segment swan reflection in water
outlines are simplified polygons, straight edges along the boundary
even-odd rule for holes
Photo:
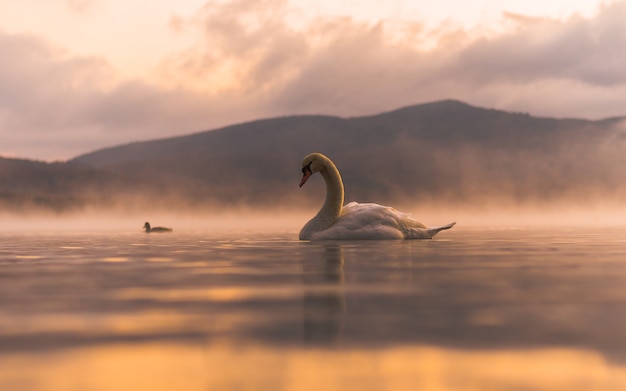
[[[324,259],[309,259],[304,261],[303,270],[304,295],[303,302],[304,342],[308,344],[325,344],[339,342],[342,334],[346,307],[345,294],[343,289],[344,281],[344,254],[343,249],[339,243],[329,243],[321,246],[324,250]]]

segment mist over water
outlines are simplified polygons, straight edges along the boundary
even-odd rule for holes
[[[214,213],[195,217],[172,214],[149,216],[76,216],[72,219],[23,220],[11,230],[4,225],[0,237],[0,390],[132,389],[171,390],[242,389],[260,388],[283,390],[333,389],[518,390],[614,390],[626,387],[625,271],[626,229],[623,225],[566,224],[562,227],[520,223],[520,214],[511,214],[513,221],[481,225],[480,215],[452,216],[433,208],[423,212],[427,224],[439,224],[455,218],[459,224],[431,240],[298,242],[296,233],[312,214]],[[145,220],[175,229],[172,234],[145,234],[140,230]]]
[[[321,204],[321,199],[304,203],[298,208],[289,205],[269,207],[253,207],[242,205],[238,207],[217,207],[191,208],[183,204],[172,204],[168,210],[146,207],[142,209],[128,210],[121,208],[95,208],[85,211],[58,213],[44,213],[40,211],[0,213],[0,233],[83,232],[113,232],[122,233],[141,232],[145,222],[149,222],[154,226],[164,226],[173,228],[175,232],[194,233],[198,232],[213,233],[247,233],[280,232],[297,234],[304,224],[316,214]],[[454,230],[465,230],[469,228],[502,227],[506,228],[527,227],[589,227],[626,226],[626,207],[618,203],[587,203],[583,202],[525,203],[516,204],[495,200],[486,204],[458,203],[408,202],[390,203],[400,211],[409,213],[416,219],[429,226],[440,225],[455,221],[459,224]]]

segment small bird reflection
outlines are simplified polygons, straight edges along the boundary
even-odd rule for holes
[[[324,246],[324,259],[314,259],[304,262],[304,296],[303,301],[304,323],[304,342],[308,344],[330,344],[338,342],[341,338],[346,307],[345,294],[343,290],[344,278],[344,253],[340,244],[334,243]]]

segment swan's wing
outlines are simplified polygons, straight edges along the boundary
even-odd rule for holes
[[[425,229],[426,227],[412,218],[409,214],[399,212],[393,208],[373,203],[361,203],[351,202],[343,207],[341,215],[332,226],[325,230],[317,233],[313,236],[316,239],[337,239],[341,240],[364,239],[402,239],[406,237],[411,229]]]
[[[381,205],[373,203],[363,203],[351,202],[344,207],[340,219],[345,219],[352,220],[362,225],[375,224],[382,224],[392,226],[401,230],[409,228],[427,228],[425,225],[416,220],[408,213],[401,212],[391,207]]]
[[[327,229],[313,234],[311,239],[318,240],[374,240],[397,239],[402,239],[405,237],[400,230],[389,225],[377,224],[373,224],[364,226],[352,225],[348,224],[344,221],[338,220],[337,222]]]
[[[321,240],[345,240],[370,239],[374,240],[387,239],[430,239],[440,231],[451,228],[455,223],[437,227],[428,227],[417,221],[409,214],[398,211],[394,208],[373,203],[361,203],[351,202],[343,207],[341,214],[337,220],[327,229],[316,232],[311,235],[310,239]]]

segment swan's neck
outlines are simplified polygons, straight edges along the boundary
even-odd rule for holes
[[[326,196],[324,204],[317,215],[333,221],[338,218],[341,212],[344,201],[344,188],[341,176],[334,164],[324,167],[320,172],[326,183]]]
[[[341,214],[344,200],[344,189],[342,180],[339,172],[336,167],[331,161],[327,161],[323,166],[322,170],[319,171],[326,183],[326,196],[325,201],[318,213],[302,228],[299,236],[301,240],[308,240],[312,238],[315,233],[323,231],[332,226],[337,220]]]

